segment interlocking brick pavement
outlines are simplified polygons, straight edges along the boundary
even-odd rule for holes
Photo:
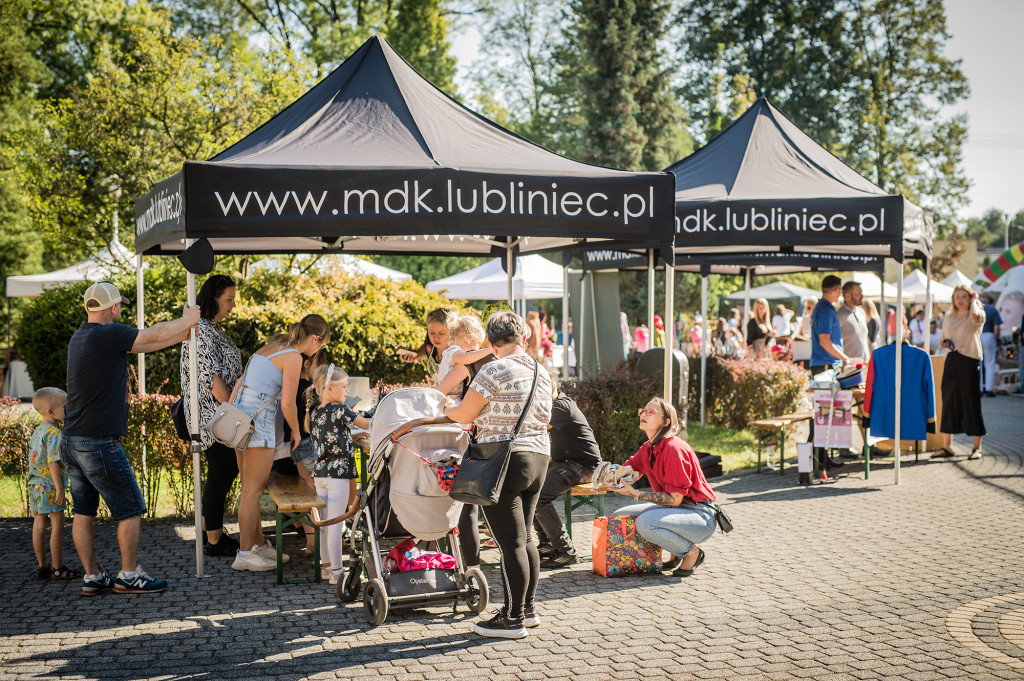
[[[543,625],[521,641],[484,640],[470,632],[475,615],[446,606],[391,613],[382,627],[368,627],[359,604],[342,604],[328,585],[275,586],[273,574],[234,573],[228,559],[207,559],[207,579],[194,578],[193,530],[187,522],[145,522],[139,559],[151,574],[170,579],[170,589],[160,595],[79,597],[79,583],[35,581],[29,519],[1,520],[0,676],[4,679],[411,679],[690,679],[1023,679],[1024,663],[1024,440],[1017,429],[1024,414],[1024,399],[1001,397],[983,401],[989,434],[982,461],[965,461],[969,441],[956,439],[957,460],[903,461],[901,486],[893,486],[892,460],[877,461],[867,482],[855,463],[832,484],[800,488],[794,475],[746,474],[713,481],[738,528],[728,536],[718,534],[705,545],[708,561],[688,580],[663,576],[604,579],[591,573],[589,564],[543,574],[539,594]],[[97,553],[109,566],[118,563],[113,524],[99,523]],[[493,600],[501,599],[496,569],[486,567]],[[589,520],[580,516],[575,527],[577,537],[588,537]],[[297,557],[287,566],[293,576],[308,563]],[[65,555],[75,561],[69,530],[65,534]],[[297,554],[298,537],[287,544]]]

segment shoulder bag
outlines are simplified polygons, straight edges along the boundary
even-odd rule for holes
[[[521,429],[525,418],[531,407],[536,392],[539,375],[539,364],[534,360],[535,366],[533,386],[531,392],[510,439],[496,442],[481,443],[471,440],[468,450],[461,462],[448,496],[457,501],[482,506],[490,506],[496,504],[500,495],[508,467],[513,444]]]
[[[204,426],[217,442],[239,451],[246,449],[249,441],[255,430],[254,418],[272,404],[280,394],[280,390],[250,415],[231,402],[222,403],[217,408],[213,416]],[[247,364],[243,379],[247,374],[249,364]],[[241,389],[247,387],[243,382]]]

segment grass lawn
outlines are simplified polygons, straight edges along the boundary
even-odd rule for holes
[[[727,474],[756,467],[757,459],[757,439],[753,430],[737,430],[715,425],[700,426],[699,423],[689,422],[687,426],[689,443],[695,451],[708,452],[722,457],[723,472]],[[787,436],[787,460],[795,456],[796,448]],[[773,462],[777,461],[777,452],[773,446],[770,453]],[[762,464],[768,455],[768,447],[763,447],[762,452]]]

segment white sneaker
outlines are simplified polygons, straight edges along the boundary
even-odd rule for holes
[[[268,542],[258,549],[263,555],[268,556],[274,563],[276,568],[276,550],[274,546]],[[282,563],[288,563],[290,559],[289,555],[285,553],[282,553]]]
[[[236,558],[232,564],[232,569],[240,571],[249,571],[258,572],[276,570],[276,559],[272,559],[267,557],[264,552],[260,550],[263,547],[254,547],[248,554],[244,555],[240,552],[236,554]]]

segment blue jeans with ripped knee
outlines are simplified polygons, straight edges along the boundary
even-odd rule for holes
[[[713,536],[716,525],[714,508],[704,503],[687,503],[677,507],[670,507],[649,503],[627,505],[615,512],[614,516],[636,516],[636,529],[642,537],[677,556],[684,556],[697,544],[703,543]]]

